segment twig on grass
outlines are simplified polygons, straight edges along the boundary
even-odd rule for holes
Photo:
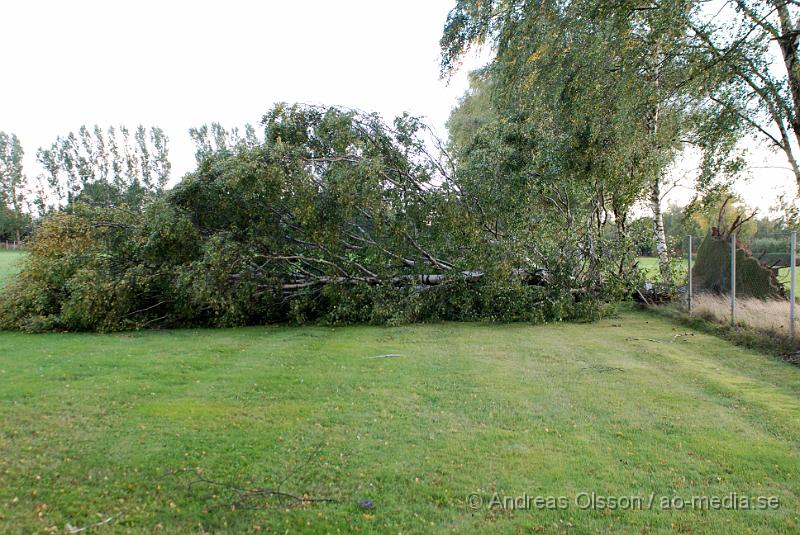
[[[625,341],[647,341],[657,343],[673,343],[676,339],[690,336],[694,336],[694,333],[690,332],[683,332],[685,333],[680,333],[673,336],[667,341],[663,340],[659,340],[651,338],[641,338],[631,337],[625,338]]]
[[[386,354],[382,355],[374,356],[370,357],[366,357],[369,359],[373,359],[394,358],[401,357],[404,355],[400,354]]]
[[[291,467],[286,475],[272,487],[252,487],[229,482],[215,480],[204,476],[201,470],[180,469],[167,472],[164,477],[192,472],[196,477],[187,485],[191,492],[194,487],[202,485],[224,489],[235,493],[229,505],[233,509],[268,509],[271,505],[290,506],[299,506],[312,504],[335,503],[343,503],[340,499],[328,497],[313,497],[306,493],[300,495],[282,490],[283,485],[298,474],[301,468],[306,468],[312,465],[314,458],[320,451],[322,445],[317,445],[309,454],[307,458]],[[269,503],[272,498],[276,503]],[[260,500],[252,505],[255,499]]]
[[[205,484],[218,487],[237,492],[236,499],[230,504],[233,508],[244,509],[243,505],[248,501],[256,497],[265,498],[276,498],[284,502],[289,501],[296,505],[303,505],[315,503],[342,503],[339,499],[323,497],[323,498],[309,496],[305,494],[301,496],[279,490],[279,488],[263,488],[259,487],[249,488],[245,488],[235,484],[212,480],[198,475],[196,479],[189,483],[189,489],[200,484]],[[250,508],[257,509],[262,507],[252,507]]]
[[[109,516],[103,520],[99,521],[99,522],[82,527],[75,527],[68,523],[65,525],[65,529],[66,533],[71,534],[79,533],[88,530],[88,529],[98,527],[109,523],[113,520],[125,514],[125,511],[121,511],[114,515]]]
[[[622,372],[626,371],[624,369],[617,367],[612,367],[597,365],[586,367],[581,370],[590,371],[588,370],[599,372],[597,373],[613,372],[617,371]]]

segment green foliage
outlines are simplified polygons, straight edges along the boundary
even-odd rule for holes
[[[33,221],[30,215],[24,212],[18,213],[11,209],[0,205],[0,241],[13,242],[27,238],[31,234],[33,227]]]
[[[31,229],[31,216],[23,211],[23,207],[26,201],[25,194],[25,188],[27,180],[23,170],[23,160],[24,152],[19,139],[14,133],[10,134],[0,131],[0,240],[19,242],[29,234]]]
[[[168,138],[162,129],[156,127],[146,128],[140,124],[133,132],[124,126],[110,127],[105,131],[96,125],[91,129],[82,125],[77,133],[71,132],[63,137],[58,137],[48,148],[40,148],[37,152],[37,159],[46,172],[40,177],[38,188],[39,194],[34,201],[41,215],[55,209],[77,203],[81,203],[103,207],[126,206],[139,209],[147,199],[163,191],[170,177],[171,165],[169,159]]]
[[[531,178],[518,146],[498,142],[489,134],[467,150],[482,154],[509,179],[500,182],[473,157],[457,170],[417,119],[403,115],[387,126],[377,116],[334,108],[278,105],[263,118],[264,141],[228,143],[222,138],[219,150],[199,152],[199,167],[163,197],[148,198],[143,210],[132,211],[125,206],[76,200],[66,209],[43,218],[21,276],[6,292],[0,320],[6,328],[30,329],[111,330],[158,326],[204,325],[225,326],[271,322],[396,323],[439,320],[542,321],[595,317],[630,290],[633,275],[619,259],[632,252],[625,238],[584,221],[598,221],[599,209],[590,201],[596,186],[580,180],[563,185]],[[574,205],[567,211],[548,203],[547,197],[563,195]],[[516,124],[503,133],[512,137]]]
[[[482,69],[469,73],[470,88],[461,98],[457,107],[453,109],[447,123],[450,144],[456,154],[467,147],[478,131],[497,120],[497,112],[494,108],[491,96],[491,79],[489,71]]]
[[[788,233],[778,237],[755,237],[748,246],[754,257],[758,258],[761,262],[769,266],[779,266],[786,267],[790,266],[791,260],[791,238]]]
[[[652,218],[643,217],[635,220],[629,225],[628,230],[632,241],[635,245],[637,256],[656,256],[655,242],[653,232],[653,223]],[[668,232],[667,235],[669,236],[672,234]]]
[[[692,2],[665,2],[644,8],[635,2],[495,0],[457,0],[448,18],[441,41],[443,73],[449,75],[465,52],[475,45],[490,44],[496,56],[482,72],[451,117],[451,137],[458,148],[467,147],[457,155],[462,164],[471,158],[484,167],[492,160],[463,141],[467,118],[473,118],[472,137],[488,136],[505,145],[509,155],[513,155],[516,171],[541,184],[550,183],[550,191],[543,192],[544,199],[554,199],[565,211],[589,202],[599,213],[589,216],[599,230],[611,220],[621,238],[641,243],[640,254],[647,248],[638,229],[628,229],[633,204],[645,200],[654,213],[651,246],[659,255],[662,280],[668,279],[669,247],[660,218],[665,179],[678,156],[690,146],[700,150],[702,162],[698,177],[704,189],[711,187],[710,178],[742,169],[734,153],[740,128],[735,117],[707,95],[717,80],[709,71],[704,52],[695,47],[683,23],[696,7]],[[495,167],[495,175],[501,182],[509,177],[505,169]]]
[[[797,38],[797,29],[800,24],[800,10],[795,2],[738,0],[734,2],[726,2],[712,8],[703,2],[691,2],[698,5],[684,19],[678,22],[691,37],[691,46],[701,53],[703,68],[711,78],[709,97],[719,104],[727,127],[740,130],[745,129],[777,150],[782,151],[799,187],[800,185],[800,168],[796,146],[800,136],[800,67],[798,63],[800,44]],[[726,172],[725,165],[716,165],[719,172]],[[733,166],[743,166],[741,160]],[[664,4],[678,4],[675,0]]]
[[[49,329],[59,326],[58,317],[69,281],[93,255],[95,245],[89,234],[88,225],[78,217],[68,214],[55,214],[42,222],[38,227],[29,254],[24,261],[22,271],[4,288],[3,298],[0,302],[0,325],[6,328],[17,328],[31,330]]]

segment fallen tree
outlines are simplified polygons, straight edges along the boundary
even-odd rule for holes
[[[206,154],[195,171],[140,211],[73,204],[41,221],[25,268],[3,297],[0,322],[5,328],[99,330],[182,325],[235,325],[276,321],[399,322],[435,319],[482,319],[544,321],[598,315],[606,304],[629,291],[633,261],[623,236],[607,232],[612,194],[594,179],[566,181],[519,168],[502,180],[467,165],[457,169],[454,160],[419,120],[404,115],[388,126],[378,116],[337,108],[278,105],[263,118],[265,141],[260,145],[239,144]],[[503,158],[503,153],[479,147],[484,158]]]
[[[724,215],[728,200],[721,207],[716,226],[712,228],[699,247],[693,271],[693,282],[698,291],[706,291],[718,294],[730,293],[731,283],[731,238],[749,218],[736,217],[730,225],[723,225]],[[784,290],[777,277],[777,270],[763,264],[743,245],[737,241],[735,254],[736,278],[736,296],[764,299],[784,297]]]

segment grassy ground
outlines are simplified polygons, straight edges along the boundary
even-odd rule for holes
[[[620,317],[588,325],[518,325],[449,324],[383,328],[282,327],[128,333],[112,335],[0,333],[0,533],[28,533],[87,526],[111,518],[98,532],[219,532],[504,533],[793,532],[800,522],[800,369],[702,334],[683,336],[669,320],[642,312],[624,311]],[[780,504],[777,510],[663,510],[661,497],[728,496],[775,496]],[[564,497],[567,509],[526,511],[487,507],[494,495]],[[335,498],[341,503],[288,504],[205,482],[200,478],[247,488],[270,487],[300,496]],[[642,496],[642,506],[635,510],[581,509],[592,492],[599,496]],[[474,511],[465,500],[474,492],[483,503]],[[357,500],[373,500],[374,509],[361,509]],[[393,358],[370,358],[389,353],[402,354]]]
[[[790,284],[791,269],[788,267],[779,268],[778,280],[788,288]],[[796,284],[800,284],[800,268],[795,267],[795,278]]]
[[[655,257],[638,257],[639,268],[641,269],[646,273],[648,277],[657,277],[659,272],[658,263],[658,259]]]
[[[0,250],[0,285],[4,284],[4,282],[18,270],[20,262],[24,253],[16,251]]]

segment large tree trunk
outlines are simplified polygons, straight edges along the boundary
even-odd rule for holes
[[[662,282],[668,284],[670,276],[669,259],[666,237],[663,220],[663,213],[661,209],[661,183],[660,179],[655,179],[652,187],[650,200],[653,213],[653,223],[654,241],[658,258],[659,270]]]
[[[658,259],[659,270],[662,283],[668,284],[670,279],[669,259],[666,238],[663,221],[663,214],[661,208],[662,195],[661,188],[661,176],[659,172],[653,180],[650,193],[650,202],[653,213],[653,222],[654,242]],[[650,111],[649,118],[649,128],[654,150],[660,150],[658,137],[659,131],[660,105],[657,101]],[[655,64],[653,82],[657,95],[660,89],[660,71],[661,57],[657,51],[653,59]]]
[[[800,42],[800,17],[796,21],[792,20],[788,2],[773,0],[772,4],[777,11],[780,24],[780,34],[775,36],[780,48],[787,74],[789,94],[791,98],[791,107],[787,119],[794,134],[795,140],[800,146],[800,60],[799,56]],[[800,172],[791,143],[787,135],[781,131],[784,143],[783,149],[792,167],[798,187],[800,189]],[[775,122],[782,126],[781,121],[777,117]]]

